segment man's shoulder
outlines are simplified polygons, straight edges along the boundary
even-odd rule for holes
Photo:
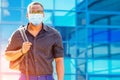
[[[14,35],[18,35],[19,34],[19,30],[18,29],[16,30],[11,34]]]
[[[20,26],[19,28],[18,28],[14,31],[13,32],[11,36],[11,37],[18,36],[20,33],[19,29],[20,30],[25,28]]]
[[[17,30],[15,30],[11,35],[8,40],[9,41],[14,40],[12,41],[16,41],[16,40],[19,36],[19,31]]]

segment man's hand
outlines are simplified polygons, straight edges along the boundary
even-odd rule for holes
[[[23,54],[27,53],[29,51],[32,44],[31,42],[23,42],[22,49],[21,50]]]

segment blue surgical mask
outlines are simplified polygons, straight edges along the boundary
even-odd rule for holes
[[[43,22],[43,14],[28,14],[28,18],[29,22],[36,26]]]

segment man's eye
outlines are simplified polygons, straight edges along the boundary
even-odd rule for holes
[[[37,13],[43,13],[43,11],[37,11]]]
[[[32,14],[35,14],[37,12],[32,12]]]
[[[40,13],[40,14],[44,12],[42,11],[39,11],[35,12],[31,12],[32,14],[36,14]]]

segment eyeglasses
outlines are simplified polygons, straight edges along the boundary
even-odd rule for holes
[[[42,14],[44,12],[40,10],[38,11],[34,11],[36,12],[32,11],[29,13],[33,14]]]

